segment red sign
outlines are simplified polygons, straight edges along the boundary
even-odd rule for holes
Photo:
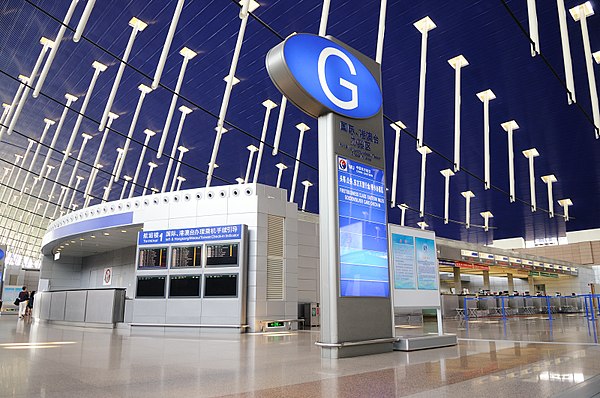
[[[468,263],[462,262],[456,262],[456,266],[460,268],[470,269],[485,270],[489,270],[489,267],[485,265],[475,264]]]

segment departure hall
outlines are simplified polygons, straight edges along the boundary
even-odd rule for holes
[[[581,0],[536,1],[266,0],[3,0],[0,9],[0,397],[421,397],[512,396],[573,398],[600,397],[600,165],[600,109],[595,71],[600,71],[600,20],[593,14],[600,4]]]

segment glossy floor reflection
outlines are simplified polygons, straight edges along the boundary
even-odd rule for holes
[[[600,373],[600,346],[589,342],[584,318],[571,317],[553,320],[553,332],[545,331],[543,320],[528,320],[520,325],[510,322],[504,335],[503,325],[476,322],[467,328],[454,320],[446,322],[446,330],[456,329],[461,338],[458,346],[410,353],[398,352],[340,360],[322,360],[314,343],[319,337],[318,332],[305,331],[277,334],[238,335],[213,333],[200,336],[186,333],[164,335],[158,331],[152,334],[132,333],[126,330],[100,330],[46,325],[17,320],[15,316],[3,315],[0,319],[0,397],[205,397],[224,396],[289,397],[387,397],[402,396],[435,397],[463,397],[467,394],[483,395],[487,398],[514,395],[534,397],[550,397],[585,382]],[[510,341],[523,338],[529,341],[535,338],[550,340],[549,335],[558,342],[531,343]],[[398,328],[402,332],[415,329]]]

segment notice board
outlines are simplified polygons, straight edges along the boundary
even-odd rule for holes
[[[439,275],[437,261],[437,251],[434,232],[412,228],[398,226],[390,224],[388,228],[389,236],[389,257],[391,274],[393,282],[393,308],[440,308]]]

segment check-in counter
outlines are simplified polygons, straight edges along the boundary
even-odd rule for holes
[[[116,323],[124,322],[125,300],[125,289],[83,289],[48,291],[36,293],[33,315],[36,319],[57,323],[72,324],[79,326],[100,327],[114,327]]]
[[[511,297],[507,300],[508,302],[508,306],[510,309],[510,313],[514,315],[521,314],[525,313],[524,308],[525,307],[524,302],[524,298],[519,296],[509,296]]]

